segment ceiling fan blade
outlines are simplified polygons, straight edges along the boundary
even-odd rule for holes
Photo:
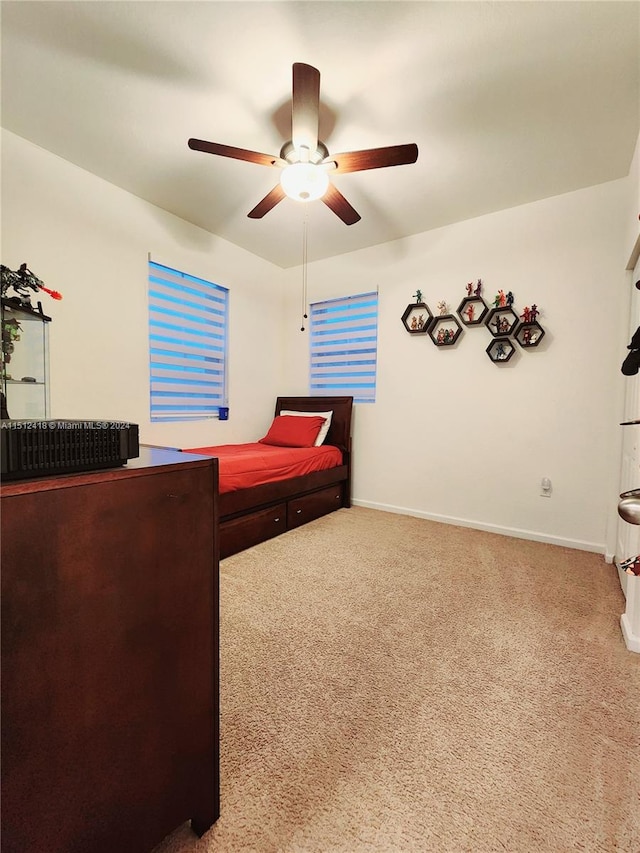
[[[416,144],[407,144],[342,153],[330,156],[326,162],[336,162],[334,173],[345,173],[415,163],[418,156],[418,148]]]
[[[302,63],[293,63],[292,126],[292,141],[295,148],[308,147],[312,155],[316,150],[318,142],[320,72],[312,66]]]
[[[351,225],[359,221],[362,218],[335,186],[330,183],[327,192],[322,197],[322,201],[347,225]]]
[[[279,157],[249,150],[207,141],[192,138],[188,140],[188,145],[190,149],[204,152],[239,160],[251,162],[261,165],[283,167],[288,164]]]
[[[251,218],[257,219],[261,218],[280,202],[285,196],[284,191],[279,183],[249,212],[248,217]]]

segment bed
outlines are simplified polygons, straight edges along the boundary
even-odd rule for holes
[[[266,437],[273,436],[275,445],[256,443],[193,448],[183,451],[218,457],[219,461],[219,520],[220,558],[224,558],[299,526],[337,509],[351,506],[351,443],[352,397],[277,397],[273,423]],[[290,447],[279,441],[278,425],[304,422],[313,430],[329,411],[331,416],[326,435],[319,446]]]

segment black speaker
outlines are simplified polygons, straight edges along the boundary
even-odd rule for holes
[[[94,421],[50,420],[36,421],[5,419],[0,422],[0,474],[4,480],[15,480],[41,476],[88,471],[124,465],[128,459],[139,457],[139,438],[137,425],[119,421]]]

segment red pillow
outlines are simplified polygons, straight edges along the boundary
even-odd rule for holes
[[[264,438],[260,439],[260,443],[277,446],[290,447],[312,447],[325,421],[325,417],[308,417],[284,416],[280,415],[275,417],[267,434]]]

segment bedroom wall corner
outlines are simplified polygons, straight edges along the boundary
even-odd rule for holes
[[[354,500],[370,506],[532,538],[605,554],[612,471],[616,469],[617,411],[621,345],[620,326],[624,311],[624,213],[629,191],[628,180],[619,180],[469,220],[401,240],[310,264],[308,274],[310,300],[379,288],[377,403],[356,405],[354,421]],[[418,288],[435,314],[438,301],[445,300],[454,314],[464,295],[466,283],[481,278],[487,303],[501,290],[514,292],[518,312],[535,301],[546,336],[538,348],[525,352],[518,346],[509,364],[492,364],[485,351],[492,339],[485,326],[466,328],[455,347],[436,348],[428,336],[408,335],[400,318]],[[307,394],[308,342],[295,332],[296,298],[288,298],[288,387]],[[540,497],[541,478],[552,479],[552,497]],[[289,270],[292,283],[300,270]]]

